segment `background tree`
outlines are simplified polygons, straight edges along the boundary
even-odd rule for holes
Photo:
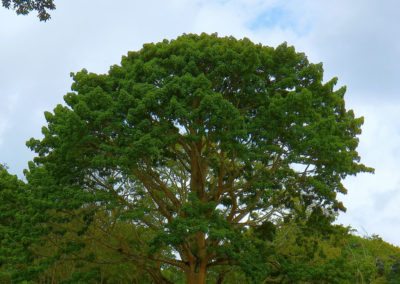
[[[21,14],[24,15],[28,14],[32,11],[36,11],[38,12],[38,16],[41,21],[47,21],[51,17],[48,11],[50,10],[54,10],[56,7],[53,0],[2,0],[2,6],[8,9],[13,9],[15,10],[17,14]]]
[[[31,278],[33,273],[38,267],[33,264],[34,255],[30,248],[36,239],[37,232],[31,222],[37,218],[37,211],[32,209],[30,205],[31,195],[27,189],[26,184],[13,175],[9,174],[5,166],[0,165],[0,283],[10,283],[15,280],[17,275],[23,278]]]
[[[134,261],[141,260],[159,270],[159,275],[165,275],[165,267],[173,267],[185,273],[187,283],[205,283],[209,272],[235,267],[255,283],[264,279],[268,266],[260,252],[260,238],[255,238],[253,232],[266,236],[271,235],[272,225],[295,215],[304,221],[318,213],[328,217],[345,208],[336,198],[337,192],[346,193],[341,179],[370,169],[361,164],[356,148],[363,120],[346,109],[343,97],[346,88],[334,89],[336,78],[324,83],[322,64],[310,64],[305,55],[284,44],[275,48],[254,44],[249,40],[203,34],[181,36],[175,40],[145,45],[139,52],[131,52],[122,59],[121,65],[112,66],[108,74],[97,75],[83,70],[73,75],[72,92],[65,96],[66,105],[58,105],[52,113],[45,113],[48,124],[42,131],[45,138],[39,140],[31,139],[28,144],[38,155],[31,166],[28,181],[52,202],[47,210],[57,217],[52,222],[71,222],[82,217],[85,224],[80,233],[85,235],[99,216],[108,216],[105,227],[124,221],[129,226],[146,233],[139,250],[135,248],[135,241],[122,240],[112,245],[116,251]],[[79,216],[64,213],[78,210]]]

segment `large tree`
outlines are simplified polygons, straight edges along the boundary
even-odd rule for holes
[[[56,7],[53,0],[2,0],[2,4],[4,8],[10,9],[10,8],[15,10],[17,14],[21,14],[24,15],[28,14],[33,11],[37,11],[38,12],[38,16],[41,21],[46,21],[51,18],[50,17],[49,10],[54,10]]]
[[[58,105],[53,112],[45,112],[48,125],[42,129],[44,137],[39,140],[31,139],[28,144],[38,154],[27,178],[53,205],[49,210],[55,214],[62,214],[65,223],[66,211],[76,210],[85,216],[80,234],[88,234],[96,216],[107,216],[108,221],[97,226],[109,236],[116,221],[135,228],[129,241],[120,239],[104,246],[111,247],[132,261],[159,268],[174,267],[184,272],[188,283],[205,283],[208,271],[226,267],[236,267],[257,282],[266,272],[267,266],[258,241],[266,238],[273,229],[273,224],[293,215],[307,218],[316,214],[330,216],[345,208],[336,198],[337,193],[347,193],[341,181],[347,176],[371,170],[360,163],[356,149],[363,119],[355,117],[352,111],[345,108],[345,87],[334,90],[337,78],[324,82],[322,64],[310,64],[305,55],[284,44],[274,48],[253,43],[247,39],[192,34],[154,44],[147,44],[140,50],[123,57],[121,65],[112,66],[108,74],[93,74],[83,70],[73,75],[72,92],[65,96],[65,105]],[[160,275],[157,281],[168,281]]]

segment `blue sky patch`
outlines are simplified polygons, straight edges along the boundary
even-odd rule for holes
[[[260,30],[266,28],[278,27],[284,29],[289,29],[293,31],[299,35],[305,35],[310,29],[309,25],[305,26],[299,23],[294,15],[287,10],[280,6],[277,6],[263,11],[259,14],[251,21],[246,25],[252,30]]]

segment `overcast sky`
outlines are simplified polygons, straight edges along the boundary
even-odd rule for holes
[[[92,72],[106,73],[110,65],[119,63],[121,56],[132,50],[139,50],[143,43],[160,41],[165,38],[172,39],[184,33],[216,32],[220,35],[232,35],[239,38],[246,37],[266,45],[275,46],[285,41],[307,54],[311,62],[323,62],[326,81],[334,76],[339,77],[339,86],[346,85],[348,89],[346,96],[347,107],[354,109],[356,115],[366,117],[359,148],[363,163],[376,169],[375,175],[363,174],[345,180],[349,193],[341,198],[348,210],[339,216],[339,222],[353,227],[364,235],[378,234],[389,242],[400,245],[400,180],[399,176],[400,152],[400,98],[399,94],[400,72],[400,0],[338,0],[334,1],[314,0],[282,0],[278,1],[240,0],[151,0],[143,1],[121,0],[55,0],[58,9],[52,13],[52,19],[45,23],[39,21],[34,13],[28,16],[17,16],[11,11],[0,8],[0,162],[8,164],[10,172],[22,176],[22,171],[33,155],[25,146],[25,141],[31,137],[40,137],[40,129],[45,124],[43,112],[54,108],[57,103],[62,103],[62,96],[70,90],[71,81],[69,74],[85,68]]]

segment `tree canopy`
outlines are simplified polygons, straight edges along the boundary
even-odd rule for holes
[[[356,150],[363,120],[345,107],[345,87],[335,89],[337,78],[324,82],[322,64],[311,64],[305,55],[284,43],[276,48],[255,44],[248,39],[188,34],[174,40],[144,45],[142,49],[124,56],[120,65],[113,65],[107,74],[94,74],[84,70],[72,75],[74,81],[71,92],[64,96],[65,104],[45,113],[47,124],[42,130],[43,139],[30,139],[28,146],[38,154],[26,175],[30,190],[40,206],[42,220],[38,221],[53,245],[60,248],[57,258],[69,253],[84,259],[99,260],[85,239],[113,253],[116,261],[133,262],[137,270],[144,271],[157,283],[170,283],[166,268],[183,272],[187,283],[205,283],[208,276],[223,279],[227,269],[235,268],[250,281],[259,282],[271,270],[264,257],[271,252],[266,244],[273,240],[278,225],[297,220],[323,226],[334,218],[337,211],[346,209],[337,199],[337,193],[347,193],[342,181],[346,176],[373,170],[361,164]]]
[[[25,15],[28,14],[33,11],[37,11],[40,21],[46,21],[50,19],[49,9],[50,10],[54,10],[56,7],[53,0],[2,0],[2,6],[8,9],[13,9],[15,10],[17,14]]]
[[[7,283],[6,279],[10,279],[11,275],[15,273],[21,273],[22,269],[29,274],[29,269],[25,270],[26,264],[30,262],[31,255],[28,248],[34,238],[35,233],[32,229],[30,222],[32,219],[30,215],[35,212],[31,211],[32,207],[29,203],[30,198],[28,193],[25,189],[26,185],[15,176],[9,174],[5,166],[0,165],[0,283]]]

